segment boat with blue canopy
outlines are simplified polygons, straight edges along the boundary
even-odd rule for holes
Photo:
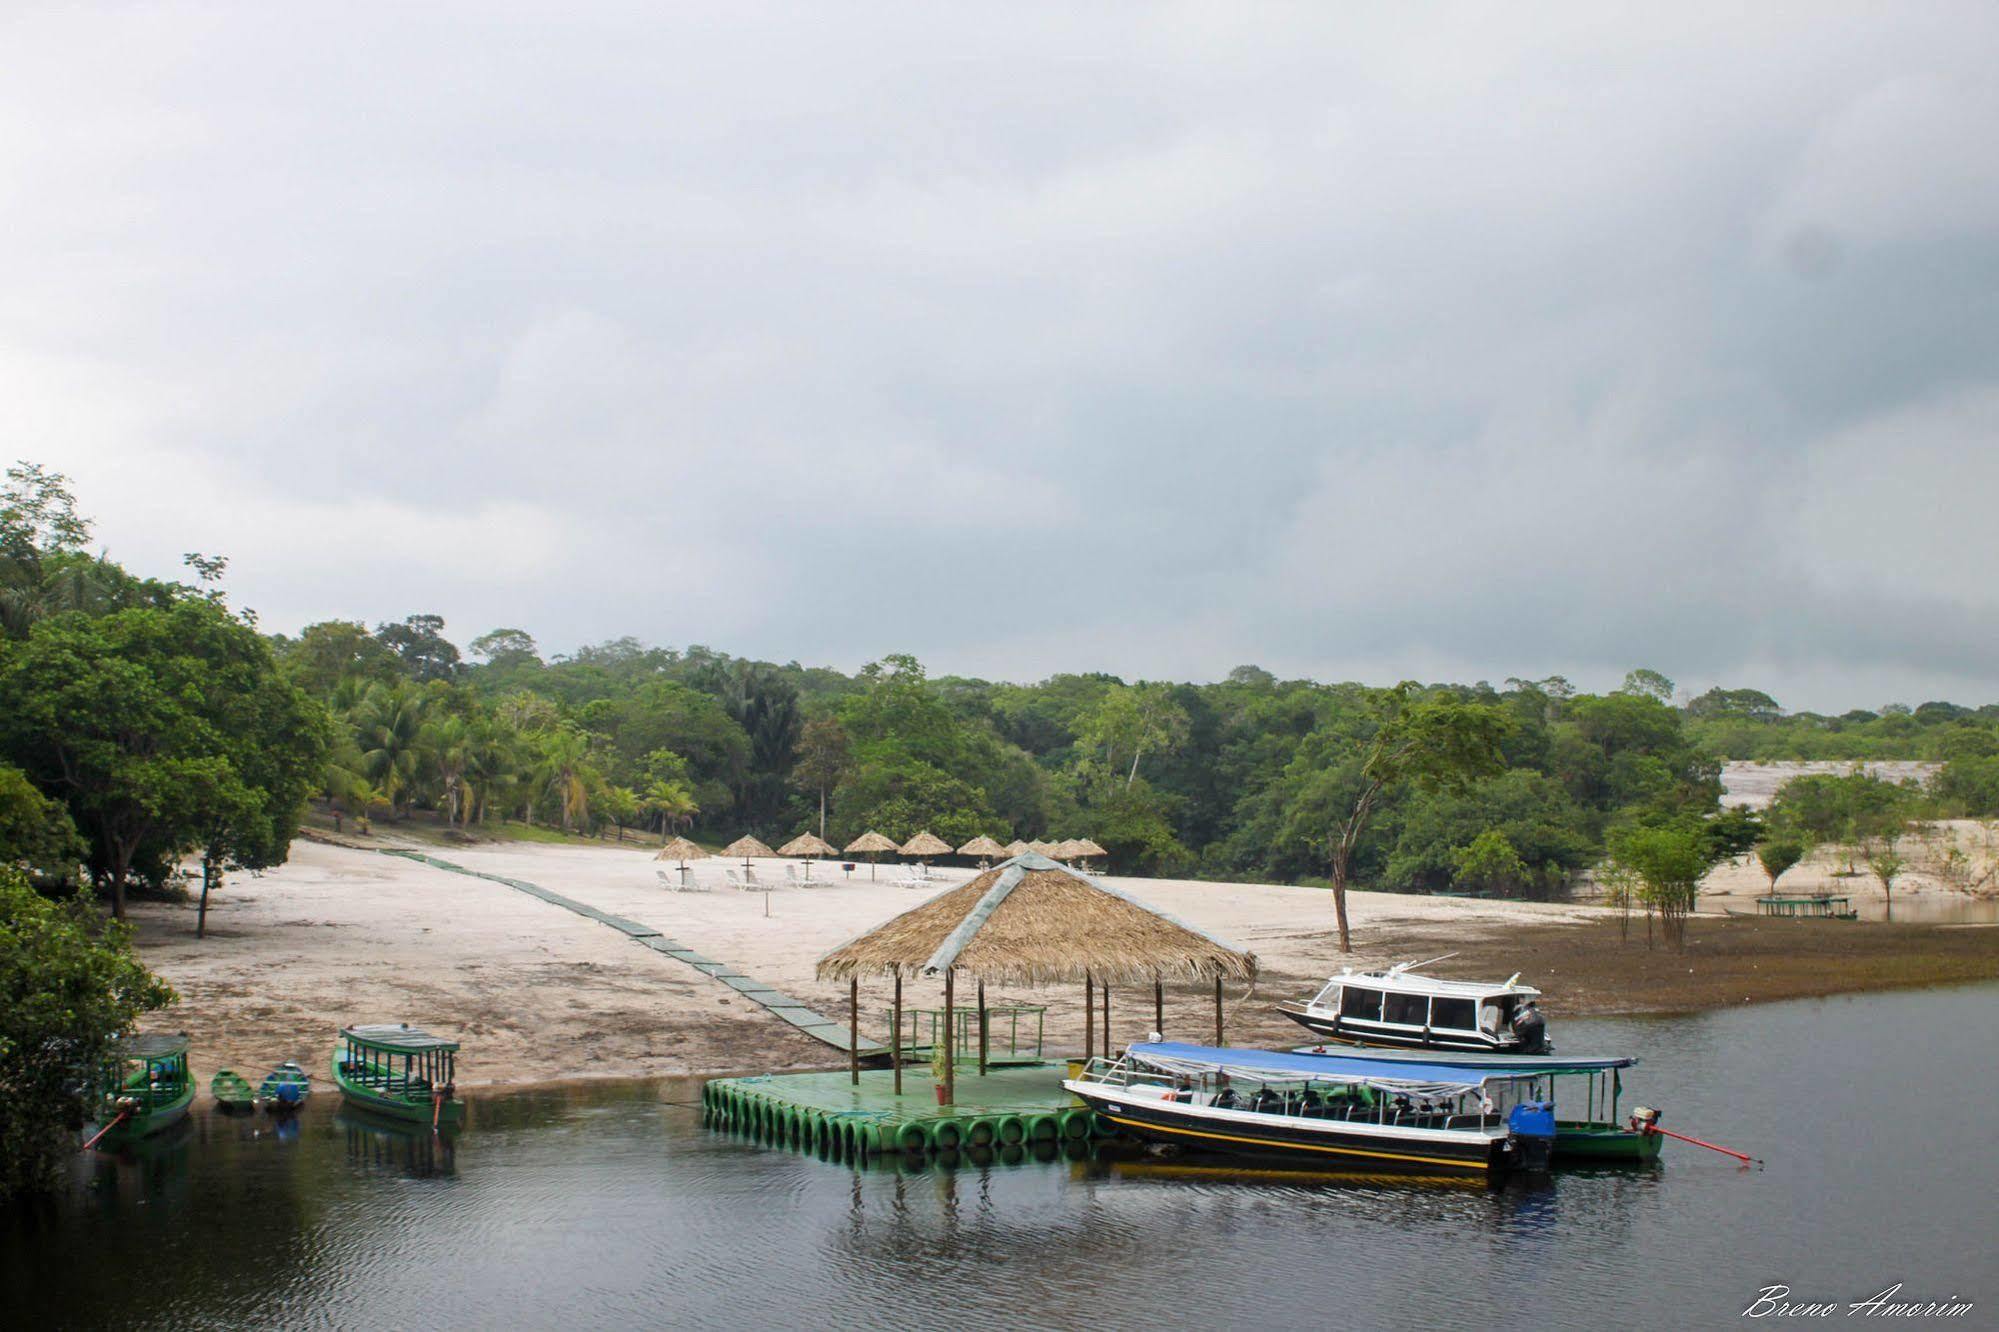
[[[1357,1060],[1382,1066],[1445,1065],[1463,1069],[1503,1070],[1547,1079],[1546,1100],[1564,1102],[1573,1108],[1580,1092],[1582,1116],[1563,1119],[1558,1112],[1553,1161],[1558,1165],[1640,1163],[1658,1160],[1664,1137],[1620,1119],[1619,1106],[1622,1095],[1622,1071],[1638,1064],[1637,1057],[1483,1054],[1413,1050],[1384,1051],[1320,1046],[1297,1047],[1292,1053],[1306,1057]]]
[[[1144,1140],[1233,1155],[1353,1165],[1371,1169],[1493,1176],[1548,1167],[1557,1133],[1553,1103],[1536,1095],[1548,1076],[1538,1070],[1376,1057],[1364,1058],[1153,1042],[1133,1044],[1120,1059],[1093,1059],[1063,1086],[1093,1108],[1106,1126]]]

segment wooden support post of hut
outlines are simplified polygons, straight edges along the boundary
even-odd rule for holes
[[[955,1063],[953,1051],[954,969],[947,965],[944,969],[944,1003],[945,1017],[940,1038],[943,1046],[944,1076],[944,1090],[943,1105],[955,1105]]]
[[[955,973],[962,969],[980,988],[980,1068],[989,1062],[989,1033],[983,991],[986,984],[1022,986],[1083,983],[1085,990],[1085,1056],[1111,1052],[1109,989],[1116,984],[1155,986],[1155,1019],[1163,1013],[1163,984],[1166,977],[1214,983],[1219,1044],[1223,980],[1253,981],[1258,966],[1254,955],[1156,910],[1118,889],[1061,866],[1040,853],[1025,852],[992,867],[964,884],[941,893],[823,955],[816,971],[821,982],[856,979],[863,974],[895,977],[899,1048],[900,980],[904,974],[943,978],[946,1014],[937,1038],[947,1059],[946,1097],[955,1097]],[[1101,1044],[1095,1039],[1099,1017],[1104,1028]]]
[[[1163,1040],[1164,1032],[1163,1009],[1163,981],[1154,978],[1155,1019],[1154,1030]]]
[[[858,1025],[859,1021],[858,1006],[858,974],[850,979],[850,1078],[852,1085],[859,1086]]]
[[[1086,1061],[1094,1057],[1096,1050],[1095,1024],[1096,1002],[1093,979],[1087,971],[1084,976],[1085,994],[1084,1006],[1085,1014],[1085,1038],[1083,1054]]]
[[[894,973],[892,1011],[892,1028],[890,1052],[894,1093],[899,1097],[902,1092],[902,1064],[900,1040],[903,1014],[902,1005],[902,973],[897,969]]]

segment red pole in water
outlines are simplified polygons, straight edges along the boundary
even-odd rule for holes
[[[88,1150],[94,1147],[101,1138],[124,1120],[130,1116],[130,1110],[121,1110],[117,1116],[108,1124],[107,1124],[85,1144],[82,1150]]]
[[[1644,1131],[1664,1136],[1719,1152],[1733,1157],[1746,1164],[1763,1165],[1761,1161],[1748,1155],[1689,1136],[1661,1128],[1653,1124],[1645,1126]]]

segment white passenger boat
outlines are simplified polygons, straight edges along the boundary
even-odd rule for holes
[[[1346,970],[1330,978],[1311,1000],[1279,1002],[1278,1010],[1325,1040],[1359,1044],[1507,1054],[1545,1054],[1552,1050],[1538,1006],[1539,990],[1519,983],[1518,973],[1503,982],[1449,981],[1421,973],[1421,969],[1448,956],[1371,971]]]

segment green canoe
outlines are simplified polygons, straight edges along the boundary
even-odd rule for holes
[[[222,1069],[215,1074],[210,1083],[211,1094],[222,1109],[229,1111],[247,1111],[255,1109],[255,1090],[246,1078],[230,1069]]]

